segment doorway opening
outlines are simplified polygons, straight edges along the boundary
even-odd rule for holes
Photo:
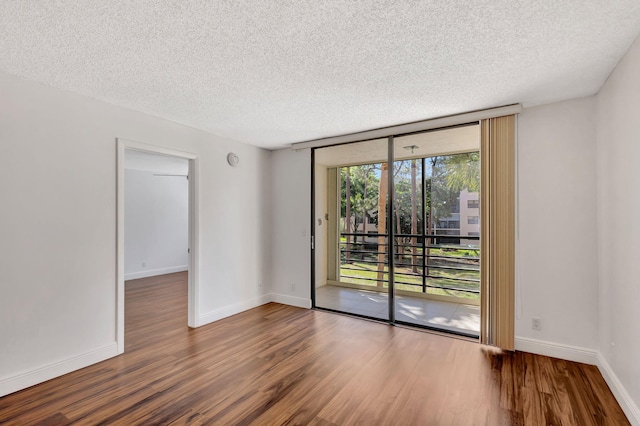
[[[315,307],[381,320],[431,329],[477,338],[480,330],[480,134],[478,122],[464,126],[315,149],[314,154],[314,234],[315,285],[312,292]]]
[[[197,217],[196,213],[197,155],[119,139],[117,145],[117,177],[117,293],[116,334],[119,354],[124,352],[125,326],[125,303],[132,291],[137,293],[153,291],[155,287],[169,286],[184,287],[175,294],[187,294],[183,301],[188,311],[187,318],[183,318],[190,327],[197,327],[197,271],[196,267],[197,251]],[[139,293],[134,300],[141,300]],[[125,297],[125,281],[128,281]]]

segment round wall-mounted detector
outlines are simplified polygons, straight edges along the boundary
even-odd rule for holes
[[[227,156],[227,162],[228,162],[230,166],[235,167],[239,162],[239,158],[237,154],[230,152]]]

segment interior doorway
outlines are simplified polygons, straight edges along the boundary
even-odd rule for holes
[[[125,280],[157,280],[153,277],[178,277],[177,282],[187,280],[187,301],[188,309],[187,324],[191,327],[197,326],[198,310],[197,257],[197,173],[197,155],[136,142],[119,139],[117,143],[117,293],[116,332],[119,353],[124,352],[125,326]]]
[[[480,130],[477,122],[464,126],[321,148],[314,150],[314,278],[313,298],[315,307],[381,320],[438,330],[478,338],[480,329]]]
[[[189,164],[187,159],[132,150],[125,150],[125,281],[179,272],[188,271],[188,171]]]

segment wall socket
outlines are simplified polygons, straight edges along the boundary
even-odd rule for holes
[[[531,321],[531,328],[534,330],[541,330],[541,319],[539,318],[532,318]]]
[[[293,281],[290,285],[290,290],[291,292],[295,292],[295,284]]]
[[[145,268],[146,266],[146,262],[142,262],[141,265],[142,268]]]

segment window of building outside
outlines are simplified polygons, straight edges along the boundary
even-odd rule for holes
[[[479,216],[468,216],[468,224],[478,224],[479,222]]]
[[[479,208],[479,200],[468,200],[467,203],[468,208]]]

